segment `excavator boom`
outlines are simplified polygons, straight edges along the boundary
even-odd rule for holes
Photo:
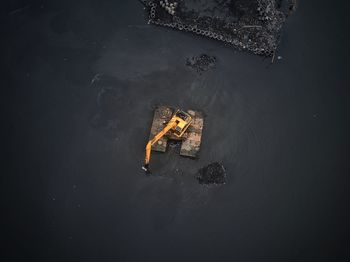
[[[154,138],[147,143],[146,147],[146,151],[145,162],[143,168],[143,170],[149,173],[149,165],[151,152],[151,148],[153,144],[154,144],[166,134],[169,130],[173,128],[177,125],[176,121],[171,120],[164,128],[164,129],[157,134]]]

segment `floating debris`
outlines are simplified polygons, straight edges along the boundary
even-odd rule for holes
[[[196,177],[200,184],[226,184],[227,180],[226,175],[226,171],[223,165],[217,162],[214,162],[203,168],[199,169],[198,176]]]

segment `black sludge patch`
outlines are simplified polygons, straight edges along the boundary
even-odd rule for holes
[[[186,65],[192,68],[198,72],[196,73],[201,73],[206,71],[210,69],[215,67],[216,63],[216,57],[207,55],[208,54],[202,54],[198,56],[194,56],[186,59]]]
[[[227,181],[226,175],[226,171],[222,164],[218,163],[219,162],[214,162],[200,169],[199,168],[198,176],[196,177],[200,184],[225,184]]]

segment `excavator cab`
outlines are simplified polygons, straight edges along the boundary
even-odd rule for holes
[[[180,155],[192,157],[196,157],[200,144],[201,134],[203,126],[203,118],[200,112],[189,110],[188,112],[178,109],[174,112],[171,108],[165,106],[161,106],[156,109],[152,125],[150,139],[146,146],[146,151],[145,162],[142,168],[146,173],[150,173],[149,166],[151,150],[165,152],[168,139],[182,141],[180,152]]]
[[[176,123],[176,125],[173,129],[174,131],[174,135],[178,137],[179,138],[181,138],[187,129],[190,125],[192,121],[192,117],[187,113],[181,110],[177,110],[174,115],[173,117]]]

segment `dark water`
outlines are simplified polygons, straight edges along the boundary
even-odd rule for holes
[[[349,159],[349,115],[347,10],[349,6],[322,1],[300,1],[297,12],[287,22],[278,54],[281,58],[271,65],[267,59],[235,51],[217,42],[182,33],[146,25],[141,4],[136,1],[10,1],[1,9],[3,78],[2,91],[4,162],[2,175],[3,231],[5,261],[348,261],[350,240],[348,191]],[[206,115],[200,159],[194,160],[179,157],[174,149],[165,154],[152,154],[153,177],[145,177],[141,168],[153,110],[157,104],[168,104],[176,107],[202,109]],[[228,184],[217,187],[204,187],[195,180],[197,169],[215,161],[223,163],[227,172]],[[186,59],[202,53],[217,57],[216,66],[200,75],[186,65]]]

